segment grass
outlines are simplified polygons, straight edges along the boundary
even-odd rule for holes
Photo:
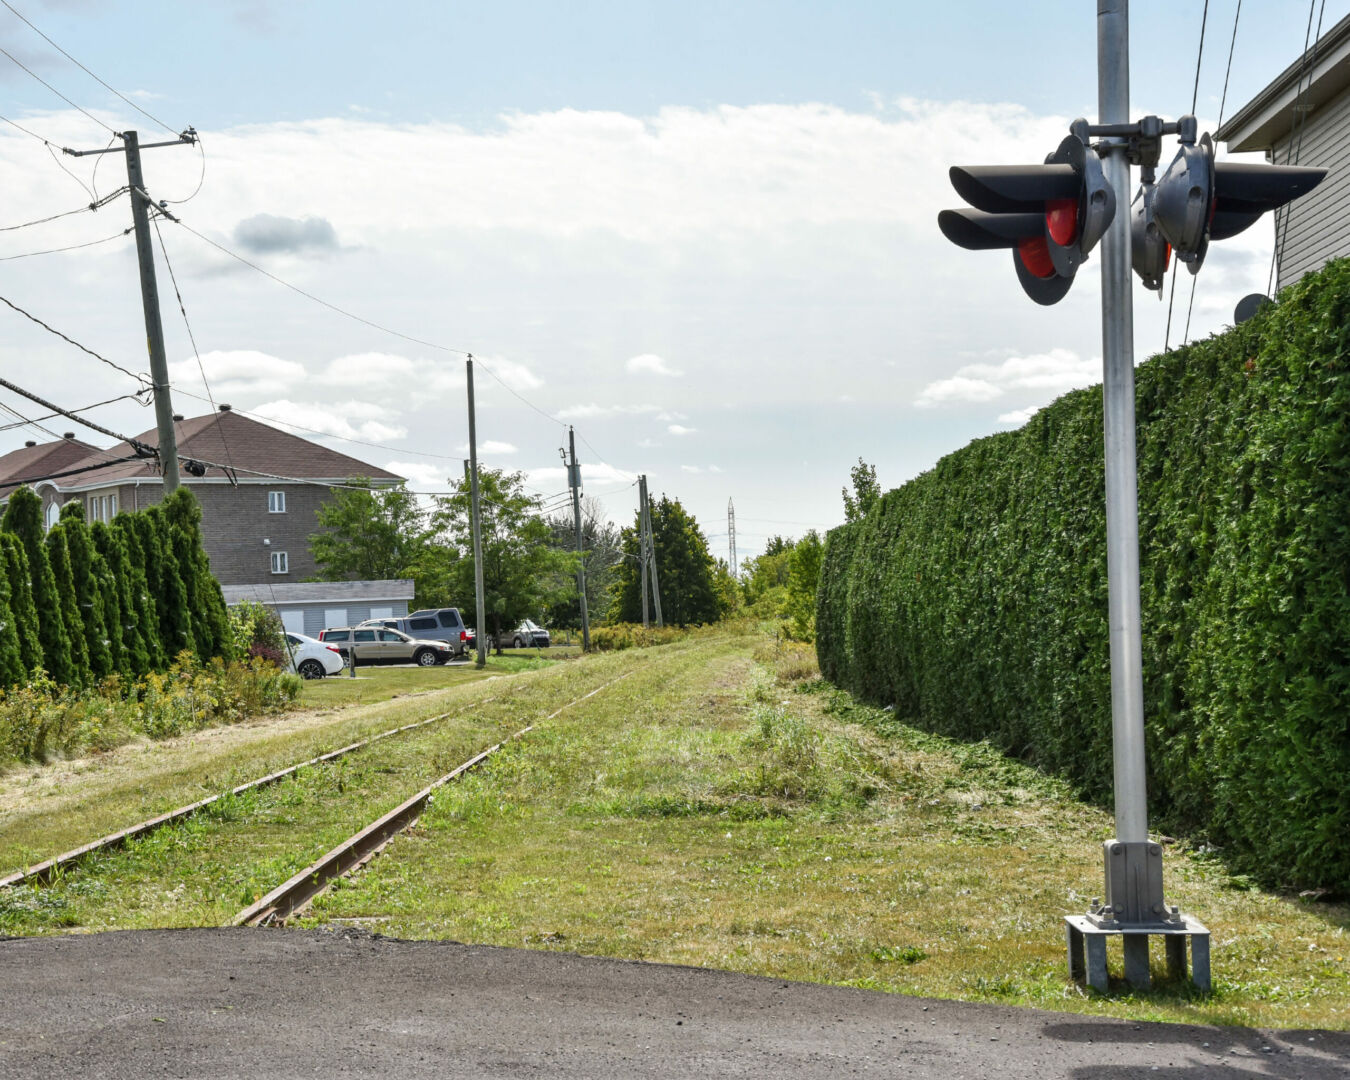
[[[244,904],[507,727],[540,717],[627,670],[632,676],[550,721],[438,796],[421,822],[362,873],[321,898],[305,924],[361,924],[394,936],[448,939],[707,966],[891,991],[1137,1018],[1285,1027],[1350,1027],[1350,909],[1262,892],[1207,855],[1168,845],[1168,898],[1204,920],[1214,932],[1215,994],[1203,998],[1181,985],[1100,997],[1066,980],[1061,915],[1081,911],[1101,886],[1099,842],[1112,834],[1109,816],[1074,800],[1067,786],[995,752],[921,733],[828,687],[816,678],[808,649],[771,643],[747,630],[715,630],[657,649],[606,654],[455,692],[503,694],[465,719],[248,797],[66,877],[56,888],[0,895],[0,929],[10,933],[223,923]],[[346,712],[400,714],[434,698],[399,699]]]
[[[134,823],[379,732],[455,709],[468,709],[500,692],[489,678],[551,667],[551,662],[523,656],[491,659],[483,672],[470,666],[425,668],[375,667],[358,670],[358,679],[342,677],[305,681],[299,711],[159,741],[140,741],[103,754],[11,770],[0,776],[0,873],[18,869]]]

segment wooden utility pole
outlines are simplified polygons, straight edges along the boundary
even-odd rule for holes
[[[639,477],[639,565],[640,571],[642,624],[644,629],[649,628],[649,600],[647,567],[648,563],[648,554],[646,526],[646,476]]]
[[[653,529],[651,522],[651,502],[646,490],[645,475],[642,479],[642,491],[645,514],[643,525],[647,543],[647,565],[649,570],[656,624],[658,628],[664,626],[659,588]]]
[[[476,449],[476,421],[472,355],[466,360],[470,459],[469,463],[471,506],[471,524],[473,545],[476,610],[476,667],[483,668],[486,662],[486,624],[484,579],[482,557],[480,498]]]
[[[574,430],[569,424],[569,440],[570,462],[568,469],[569,486],[571,489],[575,523],[576,547],[578,558],[577,576],[583,639],[583,652],[589,652],[589,624],[585,580],[584,551],[580,504],[581,477],[576,455]]]

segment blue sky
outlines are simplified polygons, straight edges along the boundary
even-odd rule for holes
[[[935,210],[957,202],[944,177],[946,164],[1040,159],[1074,116],[1095,113],[1095,4],[645,3],[195,3],[12,2],[66,50],[173,128],[193,124],[203,133],[207,166],[201,193],[180,209],[186,224],[315,294],[419,338],[473,350],[529,404],[483,378],[480,430],[489,463],[524,470],[543,494],[561,490],[556,451],[570,421],[582,436],[588,488],[619,521],[631,515],[636,471],[687,504],[723,554],[726,498],[735,497],[742,556],[771,535],[839,521],[839,488],[859,455],[876,464],[884,487],[904,482],[971,438],[1008,428],[1064,390],[1092,380],[1099,364],[1097,268],[1090,262],[1064,303],[1043,311],[1026,302],[1000,259],[952,250],[935,230]],[[329,433],[332,445],[433,487],[454,469],[465,436],[459,359],[340,319],[242,268],[189,234],[166,225],[165,237],[216,399]],[[0,291],[93,347],[144,368],[132,248],[112,241],[87,250],[3,263]],[[1173,116],[1190,107],[1203,3],[1132,4],[1133,96],[1139,108]],[[1248,0],[1241,11],[1226,109],[1229,115],[1301,52],[1309,6]],[[6,321],[0,365],[72,406],[121,392],[117,376],[25,323]],[[1241,294],[1264,286],[1270,231],[1258,229],[1213,251],[1198,282],[1191,336],[1221,328]],[[37,142],[9,128],[0,134],[0,174],[18,222],[88,201]],[[0,8],[0,45],[112,127],[154,128]],[[109,135],[0,56],[0,113],[65,146],[101,146]],[[124,226],[125,201],[52,225],[0,234],[0,256],[108,237]],[[1236,3],[1210,4],[1197,110],[1204,126],[1216,122]],[[163,306],[180,412],[204,409],[197,364],[171,296]],[[200,161],[190,149],[147,153],[147,179],[156,197],[183,197],[196,186]],[[1139,359],[1162,346],[1167,306],[1137,290]],[[124,402],[94,414],[127,432],[152,426],[146,411]],[[95,179],[100,192],[120,184],[121,162],[109,157]],[[1325,5],[1324,30],[1350,11],[1350,0]],[[0,431],[0,451],[19,445],[32,431]],[[68,163],[88,183],[90,162]]]

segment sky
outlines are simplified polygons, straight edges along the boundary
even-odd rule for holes
[[[1096,104],[1095,3],[717,2],[348,2],[10,0],[60,51],[0,5],[0,241],[0,296],[129,372],[148,370],[136,256],[125,195],[94,211],[13,229],[115,192],[126,180],[122,155],[71,158],[57,148],[98,149],[129,128],[146,144],[193,125],[202,143],[145,150],[146,188],[182,222],[161,221],[157,269],[176,411],[199,416],[214,398],[408,478],[417,491],[443,490],[467,454],[465,353],[475,356],[480,460],[515,471],[553,509],[567,486],[558,451],[574,425],[585,488],[618,523],[632,523],[639,472],[696,516],[716,556],[727,557],[727,500],[735,500],[738,558],[755,555],[771,535],[798,536],[842,521],[841,489],[859,457],[874,465],[884,490],[903,484],[974,438],[1016,427],[1063,392],[1100,381],[1100,260],[1090,258],[1062,303],[1041,309],[1022,296],[1006,254],[957,250],[936,229],[939,210],[962,205],[946,179],[949,165],[1037,162]],[[1259,0],[1231,0],[1131,5],[1132,98],[1136,115],[1195,113],[1210,131],[1302,54],[1309,4]],[[84,414],[131,436],[155,425],[130,376],[0,305],[0,371],[68,409],[117,398]],[[1242,295],[1267,288],[1273,236],[1266,222],[1211,249],[1200,276],[1180,275],[1173,307],[1135,284],[1137,361],[1189,338],[1222,331]],[[2,415],[0,453],[51,436]],[[1350,13],[1350,0],[1320,3],[1323,31]],[[42,409],[1,390],[0,403],[32,420]]]

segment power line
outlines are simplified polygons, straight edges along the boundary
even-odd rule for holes
[[[151,388],[151,383],[146,375],[135,373],[110,360],[51,326],[42,320],[21,308],[5,297],[0,294],[0,301],[18,313],[96,359],[120,372],[129,376],[142,384],[143,388],[147,390]]]
[[[115,234],[96,240],[60,247],[6,256],[0,256],[0,261],[8,261],[55,253],[59,253],[82,249],[100,245],[127,236],[134,230],[131,226]]]
[[[145,408],[149,403],[136,394],[127,394],[94,403],[90,405],[69,410],[72,413],[86,412],[96,408],[130,399]],[[0,431],[11,430],[18,427],[27,426],[37,427],[41,421],[52,419],[65,414],[61,412],[53,412],[33,419],[23,418],[16,423],[0,425]]]
[[[1307,123],[1306,94],[1311,87],[1325,9],[1325,0],[1322,1],[1318,16],[1316,34],[1312,35],[1312,16],[1317,0],[1310,0],[1308,29],[1305,33],[1305,47],[1301,62],[1297,93],[1294,108],[1294,124],[1286,154],[1286,165],[1292,163],[1297,165],[1301,156],[1301,146]],[[1287,205],[1276,210],[1275,225],[1275,239],[1268,279],[1267,296],[1273,293],[1275,271],[1279,255],[1286,237],[1291,208]],[[1306,87],[1302,81],[1306,70],[1308,81]],[[1309,56],[1309,44],[1311,40],[1311,60]]]
[[[195,339],[171,262],[159,226],[159,219],[157,215],[151,218],[165,263],[167,268],[198,368],[212,408],[212,413],[217,433],[225,450],[227,459],[233,467],[232,455],[221,423],[220,412],[211,390]]]
[[[112,134],[116,134],[110,126],[79,105],[34,72],[1,46],[0,53],[69,105]]]
[[[11,12],[55,49],[101,85],[137,111],[172,134],[178,134],[174,129],[145,110],[125,95],[110,85],[69,53],[16,9],[6,0],[0,0]]]
[[[75,411],[65,409],[1,377],[0,385],[54,412],[93,430],[129,445],[145,456],[158,456],[157,448],[130,438],[78,415]]]

